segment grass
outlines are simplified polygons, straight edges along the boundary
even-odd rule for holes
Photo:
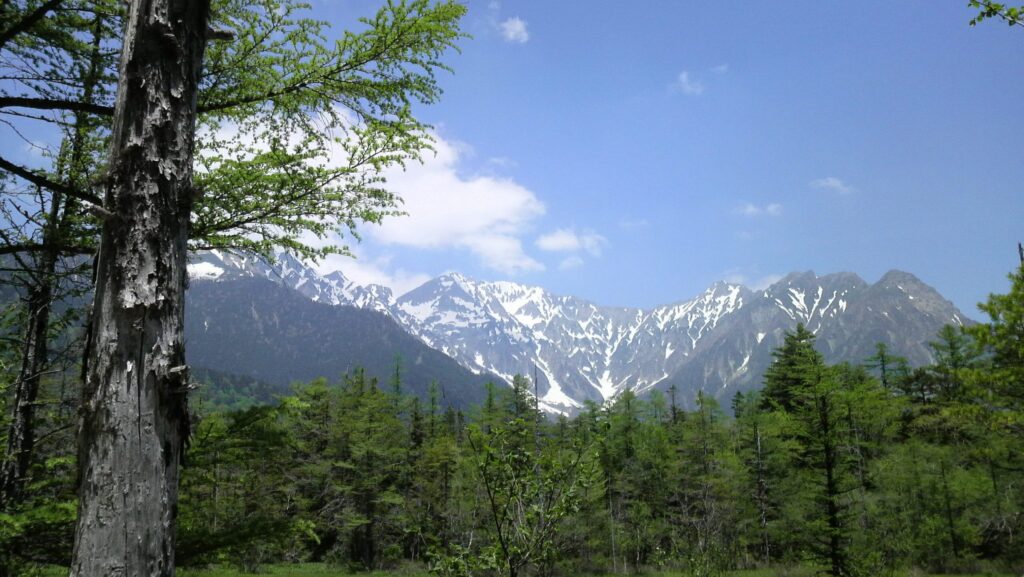
[[[258,575],[270,577],[331,577],[348,574],[347,572],[335,566],[316,563],[301,563],[303,564],[271,565],[262,567]],[[252,577],[252,574],[246,574],[232,567],[218,567],[203,570],[183,569],[176,573],[181,577]],[[367,577],[381,577],[388,574],[384,572],[366,573]]]
[[[391,573],[382,571],[367,573],[349,573],[337,567],[323,564],[309,563],[308,564],[274,565],[264,567],[259,574],[260,576],[279,577],[335,577],[345,575],[355,575],[359,577],[389,577],[396,574],[405,577],[428,577],[428,572],[414,572],[407,569],[397,573]],[[811,570],[779,573],[776,569],[756,569],[750,570],[728,572],[722,577],[777,577],[788,574],[797,577],[810,577],[816,574]],[[253,577],[228,566],[202,570],[182,570],[177,573],[182,577]],[[687,574],[676,572],[651,572],[640,574],[644,577],[688,577]],[[1009,574],[978,573],[958,575],[957,577],[1017,577]],[[910,573],[915,577],[940,577],[928,574]],[[623,577],[619,574],[602,576],[605,577]],[[897,577],[908,577],[907,573],[897,574]]]
[[[428,577],[429,573],[406,570],[398,572],[379,571],[366,573],[351,573],[335,566],[317,563],[304,563],[300,564],[274,565],[264,566],[256,576],[261,577],[333,577],[344,576],[367,577],[390,577],[397,574],[403,577]],[[181,577],[253,577],[252,573],[244,573],[233,567],[220,566],[204,569],[181,569],[176,573]],[[775,569],[756,569],[750,570],[728,572],[722,577],[780,577],[780,575],[792,575],[796,577],[811,577],[815,573],[810,570],[791,570],[782,574]],[[688,577],[686,573],[672,572],[651,572],[640,574],[644,577]],[[51,567],[43,572],[43,577],[65,577],[68,569]],[[1009,574],[985,573],[961,574],[955,577],[1016,577]],[[896,577],[939,577],[935,575],[918,573],[898,573]],[[592,577],[622,577],[619,573]],[[948,574],[942,577],[953,577]]]

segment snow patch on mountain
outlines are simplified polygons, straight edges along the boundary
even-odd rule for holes
[[[606,402],[629,388],[637,392],[677,384],[692,391],[708,389],[715,395],[736,384],[748,387],[770,362],[772,349],[780,344],[783,331],[801,321],[828,345],[834,331],[850,330],[843,318],[881,317],[923,310],[943,322],[961,322],[957,311],[914,277],[894,270],[872,287],[850,272],[820,277],[809,272],[792,274],[756,293],[738,284],[717,283],[690,300],[648,309],[605,307],[574,297],[554,295],[542,288],[506,281],[480,282],[456,273],[447,273],[397,297],[385,286],[356,284],[337,271],[324,276],[287,253],[278,254],[272,264],[255,257],[210,250],[191,257],[188,274],[195,280],[219,282],[242,276],[264,277],[290,287],[315,301],[375,310],[388,315],[427,345],[444,352],[473,372],[495,374],[510,383],[515,374],[536,375],[540,406],[551,413],[572,413],[583,406],[583,401]],[[865,295],[890,288],[881,314],[866,306]]]

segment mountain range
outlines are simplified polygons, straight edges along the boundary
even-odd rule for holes
[[[194,255],[190,265],[188,328],[190,363],[205,368],[248,375],[273,382],[335,375],[359,365],[383,379],[393,367],[396,352],[405,359],[406,374],[421,395],[425,378],[444,382],[460,405],[480,400],[485,380],[510,382],[516,373],[536,378],[541,408],[553,413],[576,413],[587,401],[601,403],[628,389],[641,394],[652,389],[667,390],[674,385],[681,405],[688,405],[699,390],[727,402],[736,391],[755,389],[785,333],[801,322],[817,335],[817,346],[828,362],[863,362],[881,341],[916,366],[933,360],[927,344],[943,325],[970,322],[953,304],[911,274],[892,270],[872,285],[848,271],[820,276],[810,272],[791,273],[762,291],[720,281],[691,299],[648,309],[601,306],[576,297],[554,295],[544,289],[505,281],[484,283],[456,273],[444,274],[400,296],[380,285],[359,285],[338,272],[323,275],[285,252],[272,263],[250,256],[211,251]]]

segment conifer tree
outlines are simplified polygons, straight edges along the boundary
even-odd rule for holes
[[[761,400],[765,407],[793,411],[801,400],[803,392],[817,382],[820,376],[820,369],[825,365],[822,356],[814,347],[815,336],[800,322],[795,330],[786,332],[783,344],[772,353],[773,361],[764,375],[764,388],[761,395]]]

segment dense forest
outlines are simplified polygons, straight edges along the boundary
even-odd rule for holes
[[[797,325],[776,352],[759,394],[736,396],[727,408],[700,396],[695,411],[680,411],[673,394],[622,395],[609,405],[589,405],[576,417],[551,420],[539,411],[528,379],[518,377],[512,388],[492,386],[474,410],[457,410],[436,393],[424,401],[404,391],[400,364],[391,382],[378,383],[361,372],[295,386],[291,395],[268,400],[260,383],[240,382],[234,391],[203,391],[185,361],[184,304],[188,251],[214,249],[269,253],[283,248],[306,260],[347,254],[359,227],[403,214],[401,199],[386,181],[387,171],[423,160],[439,139],[420,112],[441,99],[440,75],[468,36],[460,23],[468,7],[452,0],[389,0],[364,19],[348,14],[353,31],[335,30],[304,0],[4,0],[0,2],[0,117],[5,145],[0,158],[0,385],[0,576],[58,571],[76,575],[174,576],[176,566],[231,565],[253,572],[269,565],[314,561],[355,571],[409,568],[441,575],[544,575],[674,569],[700,576],[765,565],[782,573],[795,566],[839,576],[874,575],[890,571],[1023,571],[1022,405],[1024,375],[1024,269],[1013,276],[1013,289],[983,304],[987,324],[944,329],[931,344],[936,364],[914,369],[882,347],[861,365],[828,366],[815,348],[815,334]],[[969,0],[974,24],[991,17],[1020,26],[1022,10],[986,0]],[[515,16],[502,24],[515,43],[528,40],[526,22]],[[682,70],[677,86],[691,96],[705,90]],[[818,180],[840,193],[855,190],[835,177]],[[518,238],[485,237],[486,241],[518,245]],[[781,204],[770,204],[752,211],[779,214]]]
[[[677,569],[692,575],[715,575],[734,568],[810,566],[832,575],[878,575],[908,567],[931,572],[1021,571],[1024,566],[1024,393],[1024,267],[1012,276],[1012,290],[981,305],[989,322],[962,329],[948,326],[930,343],[936,363],[912,369],[882,347],[861,365],[826,365],[815,348],[815,336],[800,325],[787,334],[757,394],[737,394],[727,408],[701,395],[694,411],[679,410],[672,391],[639,397],[627,392],[606,406],[589,405],[578,417],[551,419],[537,410],[529,380],[518,376],[513,387],[490,386],[484,404],[466,412],[444,405],[438,393],[425,402],[403,393],[400,364],[389,383],[377,383],[357,371],[334,383],[323,379],[295,386],[292,394],[265,405],[232,407],[239,397],[202,392],[193,406],[193,430],[182,474],[177,556],[180,566],[230,563],[252,572],[271,562],[321,561],[356,571],[414,566],[441,575],[547,575]],[[75,515],[74,401],[57,377],[46,379],[37,444],[23,498],[0,516],[0,559],[9,568],[68,563]]]

